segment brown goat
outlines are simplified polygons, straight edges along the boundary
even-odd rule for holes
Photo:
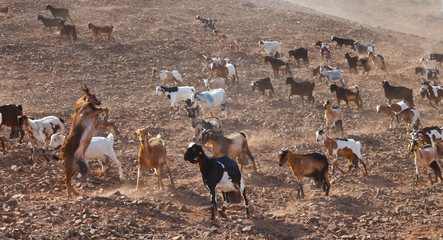
[[[377,69],[379,68],[386,71],[386,67],[384,57],[380,54],[375,55],[371,52],[369,52],[368,55],[371,60],[373,64]]]
[[[171,182],[172,187],[174,188],[174,183],[171,175],[171,171],[167,163],[166,149],[162,140],[159,135],[155,138],[151,138],[151,131],[146,127],[138,130],[133,134],[139,137],[140,143],[140,149],[138,157],[138,168],[136,190],[140,189],[139,188],[139,183],[143,167],[150,168],[154,168],[157,175],[159,188],[162,189],[163,187],[162,179],[162,175],[164,172],[164,168],[163,164],[165,165],[169,175]]]
[[[112,39],[113,42],[115,42],[115,38],[111,36],[112,30],[113,32],[113,27],[112,25],[108,26],[96,26],[91,23],[88,23],[88,28],[91,30],[93,38],[93,41],[95,41],[96,37],[98,37],[103,36],[108,38],[108,42],[109,41]]]
[[[7,15],[8,13],[9,8],[7,7],[1,7],[0,9],[0,13],[3,13],[6,17],[6,13]]]
[[[214,153],[214,157],[223,157],[221,156],[233,157],[237,156],[239,160],[241,167],[241,171],[243,170],[243,166],[248,163],[244,163],[243,155],[246,154],[253,164],[254,171],[257,171],[255,160],[251,153],[248,146],[246,134],[244,132],[236,133],[225,136],[213,133],[212,130],[205,130],[202,134],[202,144],[206,144],[209,141],[212,145]]]
[[[325,155],[317,153],[303,154],[298,154],[287,148],[283,148],[279,154],[279,166],[283,166],[284,162],[289,162],[291,170],[297,180],[299,186],[298,187],[297,199],[301,198],[300,197],[300,191],[301,193],[301,197],[304,198],[304,193],[302,185],[302,181],[304,177],[313,177],[317,183],[323,183],[323,189],[325,192],[325,196],[328,196],[330,185],[328,177],[328,168],[329,164],[327,159]]]
[[[338,86],[334,83],[330,85],[330,89],[331,93],[335,92],[336,93],[337,101],[339,106],[341,101],[345,101],[348,108],[349,110],[350,108],[348,102],[351,101],[355,103],[355,104],[358,108],[362,108],[362,100],[359,94],[359,87],[355,85],[356,91],[357,92],[354,92],[348,89]]]
[[[71,35],[75,43],[77,39],[77,37],[76,28],[74,24],[65,24],[65,20],[60,20],[59,24],[60,26],[60,40],[64,34],[65,35],[68,37],[68,38],[71,43],[71,39],[70,37]]]
[[[221,34],[219,30],[213,30],[213,34],[212,35],[217,37],[220,44],[220,51],[223,51],[223,48],[226,47],[231,47],[234,51],[236,47],[238,51],[239,49],[239,47],[237,42],[236,39],[233,34],[228,35],[224,34]]]

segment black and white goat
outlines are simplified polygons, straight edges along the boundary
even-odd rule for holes
[[[160,97],[161,93],[165,94],[171,102],[171,106],[169,114],[172,114],[173,109],[176,104],[181,101],[186,101],[184,102],[192,101],[192,98],[195,93],[195,91],[194,87],[185,86],[183,87],[170,87],[170,88],[163,86],[157,86],[156,89],[156,95]],[[180,108],[178,105],[178,113],[180,113]]]
[[[269,90],[269,97],[273,97],[272,96],[274,92],[274,89],[272,85],[271,80],[268,76],[267,78],[260,79],[256,81],[252,81],[251,83],[252,91],[256,91],[254,90],[257,89],[261,92],[261,96],[262,95],[258,101],[265,95],[265,91],[268,90]]]
[[[423,82],[422,81],[421,92],[420,94],[423,99],[425,95],[428,98],[429,102],[430,105],[436,107],[432,103],[433,100],[436,106],[440,100],[440,103],[443,99],[443,86],[431,86],[427,81]]]
[[[210,120],[205,120],[198,117],[198,108],[190,108],[186,107],[188,113],[188,117],[192,119],[193,136],[194,140],[201,139],[203,131],[207,129],[209,130],[213,130],[215,133],[219,134],[223,134],[223,130],[222,123],[219,119],[214,117],[209,119]]]
[[[224,205],[221,210],[218,210],[216,198],[216,190],[222,191],[224,200],[228,203],[240,203],[243,197],[246,207],[246,214],[249,219],[249,214],[248,201],[246,196],[245,185],[241,175],[241,173],[235,161],[228,157],[210,158],[206,156],[201,145],[193,143],[190,143],[184,156],[184,159],[192,163],[198,163],[205,187],[210,191],[211,199],[211,219],[215,220],[215,209],[219,212],[222,217],[226,218],[225,210],[226,208]]]
[[[302,48],[297,48],[299,49],[291,50],[288,52],[290,57],[294,57],[296,61],[297,60],[298,67],[300,67],[300,59],[304,59],[303,60],[307,68],[309,66],[308,51],[308,49]]]
[[[196,20],[199,20],[203,25],[203,27],[205,31],[209,28],[210,30],[214,30],[216,29],[216,25],[217,19],[207,18],[203,18],[199,15],[197,15],[196,18]]]
[[[415,69],[415,73],[420,75],[423,80],[427,82],[430,80],[431,80],[434,82],[434,86],[435,85],[439,84],[439,71],[436,69],[427,69],[420,67],[416,67]]]

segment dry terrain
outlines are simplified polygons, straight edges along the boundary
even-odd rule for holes
[[[381,85],[381,80],[389,80],[392,85],[403,85],[413,89],[416,106],[420,109],[424,126],[443,126],[443,105],[436,109],[419,97],[420,79],[414,72],[418,58],[433,52],[443,53],[443,39],[429,38],[372,27],[316,12],[283,1],[249,0],[232,1],[186,0],[117,1],[111,0],[84,1],[65,0],[50,2],[55,5],[69,8],[74,22],[78,29],[79,41],[71,45],[66,38],[60,40],[57,30],[52,34],[42,31],[42,23],[36,20],[38,14],[50,15],[45,1],[12,0],[1,3],[8,6],[11,12],[4,18],[0,17],[0,104],[22,104],[26,115],[36,118],[52,115],[65,119],[69,127],[76,101],[82,94],[80,86],[84,82],[110,110],[110,119],[116,122],[122,134],[115,137],[115,152],[123,165],[124,179],[120,182],[116,166],[112,165],[103,177],[93,173],[79,180],[74,180],[74,187],[82,194],[78,198],[68,198],[64,187],[62,162],[54,160],[48,162],[39,154],[34,162],[30,162],[30,145],[28,137],[22,145],[14,138],[7,143],[8,154],[0,157],[0,239],[301,239],[443,239],[442,183],[431,185],[422,169],[418,186],[414,186],[415,170],[413,155],[407,149],[409,137],[404,126],[388,130],[389,122],[385,116],[377,115],[375,107],[386,102]],[[231,205],[227,211],[228,219],[218,216],[214,222],[210,220],[209,192],[203,185],[198,167],[183,160],[183,154],[192,138],[191,123],[185,113],[169,115],[169,100],[164,96],[155,96],[155,88],[161,81],[152,77],[152,68],[179,70],[184,75],[185,82],[200,91],[205,90],[200,73],[201,65],[195,56],[199,51],[211,56],[225,56],[238,66],[240,82],[238,86],[228,88],[228,116],[223,122],[225,133],[244,131],[248,134],[250,147],[259,167],[257,174],[249,164],[243,171],[252,210],[251,218],[247,219],[242,205]],[[300,152],[325,152],[325,148],[315,141],[315,130],[324,126],[322,102],[329,99],[336,105],[336,100],[325,81],[312,76],[312,68],[324,63],[314,43],[318,40],[330,41],[332,35],[352,38],[376,45],[376,51],[384,56],[387,62],[387,72],[373,69],[367,77],[349,72],[344,55],[350,48],[333,48],[330,65],[342,68],[349,86],[359,85],[363,101],[363,110],[358,110],[353,106],[344,112],[345,137],[361,141],[364,160],[368,163],[369,175],[365,177],[361,170],[330,176],[332,185],[329,198],[308,179],[304,181],[305,199],[296,200],[296,183],[288,165],[278,167],[278,152],[282,147],[293,145]],[[298,68],[291,62],[292,73],[300,80],[315,81],[315,105],[302,105],[298,96],[288,102],[289,89],[284,80],[273,78],[271,67],[263,61],[263,55],[256,44],[260,39],[281,41],[285,58],[288,50],[303,47],[309,48],[310,66]],[[165,141],[176,189],[158,190],[154,170],[144,170],[142,190],[134,192],[137,170],[138,139],[132,132],[144,126],[150,127],[155,135],[160,133]],[[240,51],[219,51],[218,44],[195,18],[196,15],[218,18],[218,27],[222,32],[234,34],[239,41]],[[116,44],[101,40],[94,44],[87,26],[88,21],[98,25],[113,24]],[[251,91],[250,81],[271,76],[275,91],[274,98],[257,102],[261,94]],[[97,136],[106,136],[111,129],[95,131]],[[3,127],[0,134],[7,137],[10,129]],[[101,167],[95,161],[90,164],[95,169]],[[347,162],[341,158],[340,163],[344,168]],[[162,180],[168,186],[168,179]]]

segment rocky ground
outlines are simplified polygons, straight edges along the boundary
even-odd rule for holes
[[[414,186],[415,168],[412,155],[406,148],[410,138],[404,126],[390,129],[387,117],[375,114],[375,106],[386,102],[381,85],[381,80],[389,80],[392,84],[411,87],[414,91],[415,104],[420,109],[424,126],[443,125],[442,106],[437,110],[419,97],[420,79],[414,73],[418,58],[433,52],[443,52],[442,41],[367,26],[308,10],[286,2],[257,0],[225,1],[192,0],[188,1],[112,1],[57,1],[55,5],[69,8],[74,22],[78,27],[79,42],[70,45],[66,38],[60,40],[58,33],[42,32],[42,24],[36,20],[38,14],[49,15],[44,1],[12,0],[7,2],[11,13],[0,21],[0,104],[22,104],[26,115],[37,118],[53,115],[66,119],[68,127],[77,100],[82,94],[80,86],[84,82],[110,110],[110,119],[116,122],[122,134],[115,137],[115,152],[123,165],[124,179],[119,180],[116,165],[111,166],[104,177],[92,174],[74,182],[74,187],[82,194],[78,198],[68,198],[64,187],[62,163],[54,160],[48,162],[40,155],[31,163],[29,138],[21,145],[16,138],[7,142],[8,154],[0,157],[0,239],[189,239],[193,238],[234,239],[442,239],[442,184],[431,185],[422,170],[418,186]],[[225,133],[244,131],[248,134],[250,146],[259,166],[257,174],[248,165],[243,172],[251,207],[251,218],[247,219],[242,205],[231,205],[227,211],[228,219],[218,218],[214,221],[210,220],[209,192],[203,187],[198,167],[183,160],[183,155],[192,137],[191,124],[185,113],[169,115],[169,100],[164,96],[155,96],[155,88],[161,82],[152,76],[152,68],[176,69],[183,73],[185,82],[200,91],[205,90],[200,73],[201,65],[195,56],[199,51],[211,56],[225,56],[238,66],[240,85],[228,88],[228,116],[223,122]],[[324,63],[314,43],[318,40],[328,41],[332,35],[349,37],[374,44],[387,61],[388,72],[373,69],[367,77],[349,72],[343,54],[352,50],[333,48],[330,65],[342,68],[349,86],[359,85],[363,101],[363,110],[357,110],[354,106],[344,112],[345,136],[361,141],[364,160],[368,163],[369,175],[365,177],[361,170],[330,176],[332,185],[329,198],[308,179],[304,181],[305,199],[296,200],[296,183],[288,165],[278,167],[278,152],[282,147],[293,145],[300,152],[325,152],[324,147],[315,141],[315,130],[324,126],[322,102],[327,99],[337,102],[325,81],[312,77],[312,68]],[[276,40],[282,43],[285,58],[288,50],[303,47],[309,48],[310,66],[298,68],[291,62],[292,73],[299,79],[315,81],[315,105],[302,105],[298,96],[288,101],[289,89],[282,79],[272,79],[275,90],[275,98],[258,101],[260,94],[250,90],[250,81],[265,77],[273,77],[271,67],[263,61],[263,55],[256,45],[259,40]],[[132,132],[148,125],[156,136],[159,132],[165,141],[176,187],[159,190],[154,172],[150,170],[143,171],[142,190],[134,192],[139,144]],[[234,34],[239,41],[240,51],[219,51],[218,45],[195,19],[196,15],[217,18],[221,32]],[[113,24],[116,44],[102,40],[93,44],[87,25],[88,21],[98,25]],[[97,131],[96,136],[106,136],[111,129]],[[0,135],[7,137],[10,128],[1,128]],[[93,168],[100,168],[98,162],[91,162]],[[342,168],[346,165],[344,160],[340,160]]]

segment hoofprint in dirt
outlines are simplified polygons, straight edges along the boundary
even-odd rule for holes
[[[406,149],[410,138],[403,125],[388,130],[390,120],[385,116],[376,114],[375,107],[386,102],[382,87],[382,80],[414,89],[414,104],[420,109],[422,125],[426,126],[443,125],[443,113],[429,105],[427,100],[419,98],[420,80],[414,73],[418,58],[433,52],[443,52],[441,41],[374,28],[318,13],[281,1],[218,1],[192,0],[184,4],[180,1],[100,1],[90,2],[61,0],[56,7],[68,8],[78,31],[78,41],[74,44],[54,33],[42,32],[43,25],[37,18],[38,14],[51,16],[45,8],[47,1],[8,1],[9,17],[0,20],[0,94],[0,104],[23,104],[24,114],[38,118],[54,115],[66,120],[69,127],[76,101],[82,94],[80,85],[85,82],[109,110],[110,120],[116,122],[122,134],[115,137],[115,152],[122,163],[125,179],[119,181],[116,166],[111,166],[102,177],[94,173],[74,181],[73,185],[82,195],[77,198],[66,198],[62,163],[54,160],[48,162],[38,153],[34,162],[29,163],[30,149],[28,136],[23,144],[12,138],[7,144],[8,154],[0,158],[0,238],[93,239],[136,239],[140,238],[173,239],[207,238],[218,239],[280,239],[345,238],[354,239],[405,238],[443,239],[443,233],[440,227],[443,190],[441,183],[431,186],[425,174],[421,171],[418,186],[414,185],[415,170],[413,155]],[[226,220],[218,216],[214,222],[209,219],[210,210],[209,193],[202,183],[198,167],[186,163],[182,157],[192,137],[191,123],[185,112],[169,115],[170,101],[164,96],[155,96],[155,87],[162,83],[152,76],[152,69],[175,69],[183,74],[184,85],[193,85],[198,92],[206,90],[200,72],[202,63],[194,56],[201,52],[208,56],[222,56],[237,66],[239,71],[239,86],[226,88],[228,118],[222,120],[225,134],[244,131],[248,134],[248,142],[260,172],[254,173],[251,165],[246,165],[243,173],[252,217],[247,219],[242,204],[228,206]],[[344,109],[344,136],[361,142],[363,159],[368,163],[369,176],[364,176],[358,171],[330,176],[331,188],[328,198],[311,180],[304,180],[305,199],[296,200],[296,181],[288,166],[278,167],[278,152],[282,147],[293,145],[297,151],[326,153],[325,147],[315,141],[315,131],[325,125],[322,103],[328,99],[336,106],[336,98],[325,81],[312,76],[312,68],[325,64],[315,43],[319,40],[328,42],[332,35],[351,38],[374,45],[387,62],[388,71],[371,71],[367,77],[350,73],[344,55],[350,48],[338,49],[333,46],[329,65],[343,69],[347,86],[359,85],[364,109]],[[297,95],[288,103],[290,87],[284,80],[273,78],[272,68],[264,61],[257,44],[261,40],[282,42],[282,56],[289,58],[287,52],[300,47],[309,49],[310,68],[299,67],[290,59],[290,67],[297,81],[313,81],[315,103],[302,105]],[[139,144],[132,132],[146,126],[164,139],[176,189],[158,190],[155,173],[148,169],[143,171],[141,190],[135,192]],[[194,18],[198,16],[217,19],[217,26],[222,32],[236,35],[240,50],[220,52],[217,40]],[[271,76],[275,92],[272,98],[257,102],[261,94],[251,91],[250,82]],[[116,43],[98,39],[94,43],[87,22],[99,25],[113,25]],[[110,130],[97,130],[96,136],[107,136]],[[10,129],[2,128],[0,134],[7,137]],[[92,169],[100,169],[100,164],[92,162]],[[346,166],[346,159],[340,159],[340,167]]]

